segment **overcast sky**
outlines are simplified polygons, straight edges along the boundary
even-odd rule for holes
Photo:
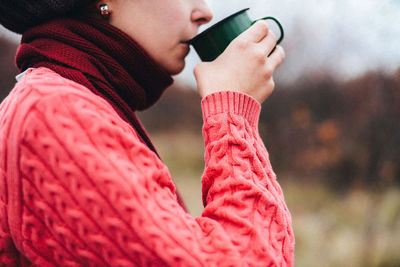
[[[311,72],[315,73],[328,71],[334,73],[343,78],[352,78],[368,70],[381,69],[392,71],[400,67],[400,0],[207,0],[214,11],[214,18],[210,25],[241,9],[249,7],[251,17],[255,19],[267,16],[273,16],[279,19],[284,26],[286,34],[282,45],[286,50],[287,55],[286,60],[277,73],[280,80],[289,81]],[[194,78],[192,72],[193,68],[199,61],[197,55],[192,51],[187,60],[187,66],[183,74],[176,78],[194,85]],[[10,35],[15,41],[19,38],[15,35]],[[0,35],[6,34],[0,30]]]

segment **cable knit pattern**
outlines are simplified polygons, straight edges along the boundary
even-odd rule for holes
[[[202,102],[203,111],[206,166],[202,180],[205,209],[201,217],[193,218],[177,203],[174,183],[165,164],[146,146],[142,143],[133,128],[121,119],[108,103],[82,86],[66,79],[45,68],[30,70],[0,107],[0,213],[0,261],[7,266],[30,265],[27,259],[35,266],[293,266],[294,241],[290,215],[268,158],[268,154],[258,134],[257,127],[260,105],[252,98],[241,93],[223,92],[207,96]]]

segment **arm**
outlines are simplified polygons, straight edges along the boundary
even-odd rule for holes
[[[258,139],[257,124],[259,104],[244,94],[223,92],[211,95],[203,100],[206,153],[206,167],[203,179],[203,188],[206,207],[201,217],[193,218],[177,205],[174,185],[166,166],[147,147],[142,144],[132,130],[105,102],[90,100],[91,96],[69,93],[42,97],[23,118],[22,133],[18,138],[19,154],[19,177],[22,191],[21,201],[21,213],[16,212],[10,221],[21,221],[20,228],[13,231],[17,247],[38,265],[48,265],[147,266],[265,266],[269,264],[285,266],[293,264],[293,235],[291,231],[290,217],[269,164],[267,152]]]
[[[267,266],[271,264],[275,266],[289,266],[293,264],[292,260],[294,240],[291,225],[291,218],[284,201],[283,195],[270,164],[267,152],[258,134],[258,118],[260,106],[256,101],[247,95],[231,92],[219,92],[207,96],[203,101],[203,111],[205,122],[203,131],[206,145],[206,167],[203,179],[203,199],[205,206],[203,215],[217,220],[221,224],[240,254],[244,262],[251,266]]]

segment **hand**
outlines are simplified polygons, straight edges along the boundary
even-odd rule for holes
[[[276,46],[276,38],[272,31],[270,31],[265,21],[258,21],[254,25],[237,37],[217,59],[211,62],[202,62],[195,67],[194,72],[197,82],[199,94],[203,98],[208,95],[220,91],[235,91],[244,93],[251,96],[261,103],[272,93],[274,86],[273,73],[283,61],[285,56],[284,49],[280,46]]]

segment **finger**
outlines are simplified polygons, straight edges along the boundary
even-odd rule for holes
[[[265,52],[267,56],[269,56],[277,44],[277,40],[275,35],[270,29],[266,37],[259,42],[259,44]]]
[[[271,64],[271,67],[274,69],[278,68],[284,60],[285,56],[285,53],[284,48],[278,45],[267,59],[268,64]]]
[[[257,22],[239,36],[242,38],[245,40],[246,40],[257,43],[262,40],[267,36],[269,31],[268,24],[264,21],[257,21]]]

